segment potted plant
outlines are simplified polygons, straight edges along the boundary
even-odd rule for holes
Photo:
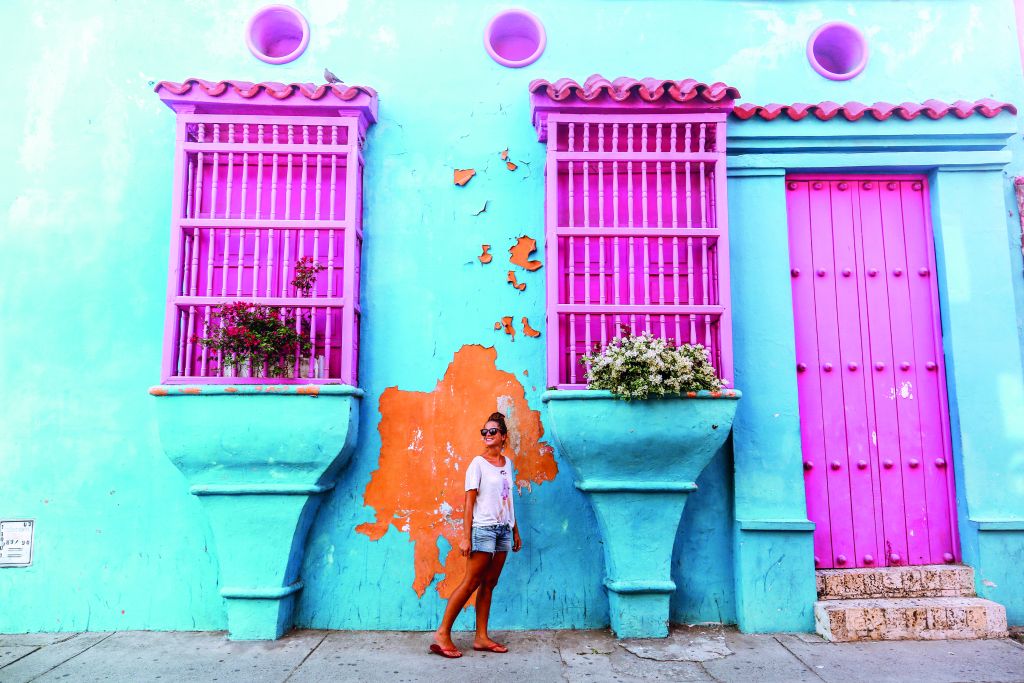
[[[676,588],[670,574],[671,556],[687,495],[697,489],[695,481],[728,437],[740,392],[725,388],[701,345],[676,346],[647,332],[635,336],[626,328],[625,333],[580,360],[587,365],[588,390],[552,390],[542,395],[549,408],[548,422],[560,450],[576,470],[576,487],[587,495],[593,505],[603,539],[611,624],[618,637],[665,637],[668,631],[669,598]]]

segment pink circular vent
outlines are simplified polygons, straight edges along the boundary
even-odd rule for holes
[[[265,62],[273,64],[282,64],[290,62],[299,57],[307,47],[309,38],[309,26],[303,15],[294,8],[282,5],[269,5],[256,12],[248,22],[245,34],[247,46],[255,56]]]
[[[848,80],[858,75],[865,68],[868,57],[868,49],[866,41],[860,30],[851,24],[840,22],[832,22],[820,26],[810,37],[807,44],[807,57],[814,70],[821,75],[833,80]]]
[[[495,61],[504,66],[515,68],[526,66],[536,61],[544,51],[546,43],[546,34],[543,25],[535,15],[523,9],[508,9],[494,16],[486,28],[484,39],[486,50]]]

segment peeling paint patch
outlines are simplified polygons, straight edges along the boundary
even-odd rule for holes
[[[455,169],[453,181],[456,186],[465,186],[476,173],[475,169]]]
[[[506,147],[501,153],[500,155],[501,159],[507,161],[509,156],[509,149]]]
[[[494,325],[494,330],[500,330],[502,327],[502,323],[500,322],[495,322]]]
[[[516,290],[523,291],[526,287],[526,283],[518,283],[516,276],[514,271],[509,270],[507,276],[507,280]]]
[[[305,386],[301,386],[296,388],[296,394],[302,395],[319,396],[319,385],[307,385]]]
[[[509,316],[504,316],[501,320],[501,326],[503,327],[506,334],[512,337],[512,341],[514,342],[515,335],[516,333],[512,324],[513,317]]]
[[[162,387],[153,387],[149,389],[149,393],[154,396],[164,396],[168,395],[168,391]],[[499,325],[496,322],[496,328],[497,330]]]
[[[496,368],[497,351],[492,347],[463,345],[432,392],[410,392],[393,387],[386,389],[379,400],[381,447],[378,469],[373,472],[364,495],[364,504],[374,509],[375,521],[356,526],[356,531],[375,541],[383,537],[391,526],[408,533],[414,545],[414,578],[412,587],[420,598],[438,575],[445,575],[436,588],[441,597],[448,598],[463,576],[465,561],[458,552],[449,552],[441,559],[438,541],[442,537],[455,549],[461,536],[464,510],[464,468],[481,449],[478,429],[488,414],[497,408],[506,413],[509,432],[507,455],[513,459],[520,491],[553,479],[559,471],[550,446],[540,440],[544,433],[539,411],[531,410],[525,398],[525,390],[513,374]],[[410,444],[417,444],[417,457],[409,458]]]
[[[529,325],[527,316],[520,319],[523,326],[523,332],[527,337],[536,338],[542,334],[540,332],[534,329]]]
[[[488,253],[491,247],[487,244],[481,245],[482,253],[478,256],[478,260],[483,264],[487,264],[491,262],[493,258],[492,254]]]
[[[524,235],[516,239],[516,244],[509,249],[510,255],[510,261],[513,265],[517,265],[529,271],[534,271],[539,270],[542,266],[541,261],[529,260],[529,255],[536,251],[536,241],[528,236]]]
[[[506,161],[506,166],[509,171],[515,171],[518,167],[516,164],[511,161]]]
[[[182,394],[196,395],[200,394],[202,390],[198,387],[186,387],[181,390]]]

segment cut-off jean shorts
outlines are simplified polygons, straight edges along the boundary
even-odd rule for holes
[[[472,530],[472,552],[486,552],[492,555],[496,552],[508,552],[512,550],[512,534],[510,525],[505,524],[478,527],[474,526]]]

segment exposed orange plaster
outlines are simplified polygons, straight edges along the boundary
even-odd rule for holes
[[[320,388],[318,385],[308,385],[304,386],[301,386],[296,389],[296,394],[303,395],[318,396]]]
[[[238,391],[239,390],[235,387],[231,386],[225,388],[225,392],[228,393],[237,393]]]
[[[529,271],[534,271],[539,270],[542,266],[541,261],[529,260],[529,255],[536,251],[536,240],[524,235],[516,239],[516,244],[509,249],[510,255],[510,262],[523,268]]]
[[[523,327],[523,333],[527,336],[533,338],[539,337],[541,333],[531,327],[528,323],[528,318],[524,316],[521,320]]]
[[[164,396],[168,395],[168,391],[162,387],[153,387],[149,389],[149,393],[154,396]]]
[[[478,258],[482,264],[487,264],[491,262],[493,258],[492,254],[488,253],[491,247],[487,244],[481,245],[482,251],[481,255],[478,256]]]
[[[495,322],[494,325],[494,329],[497,330],[501,329],[503,327],[502,326],[501,322]]]
[[[513,374],[496,369],[497,351],[492,347],[465,345],[457,352],[442,378],[430,393],[406,391],[393,387],[385,389],[379,401],[381,448],[378,468],[372,474],[364,495],[364,504],[374,510],[376,520],[356,526],[356,531],[376,542],[392,527],[407,533],[414,544],[414,578],[412,587],[421,598],[438,573],[445,576],[436,586],[440,596],[447,599],[463,578],[466,561],[457,550],[463,534],[465,470],[472,458],[483,448],[478,432],[489,413],[498,409],[506,415],[509,434],[505,454],[513,459],[520,496],[533,485],[553,480],[558,471],[551,447],[542,441],[544,431],[539,412],[529,409],[524,389]],[[442,535],[453,548],[441,559],[438,549],[438,540]]]
[[[465,186],[476,173],[475,169],[454,169],[454,184],[458,186]]]
[[[516,164],[511,161],[506,161],[506,166],[509,171],[514,171],[518,168]]]
[[[501,159],[504,160],[508,160],[509,152],[508,148],[505,148],[501,153]]]
[[[527,369],[524,369],[523,371],[523,375],[525,376],[529,376],[529,373]]]
[[[182,389],[182,393],[184,394],[197,395],[201,393],[201,388],[197,387],[186,387]]]
[[[511,336],[514,343],[515,334],[516,334],[514,329],[512,325],[512,320],[513,320],[511,316],[505,316],[501,318],[501,323],[504,329],[505,333]]]
[[[515,288],[520,291],[524,291],[526,287],[526,283],[518,283],[514,271],[509,270],[507,276],[507,281]]]

